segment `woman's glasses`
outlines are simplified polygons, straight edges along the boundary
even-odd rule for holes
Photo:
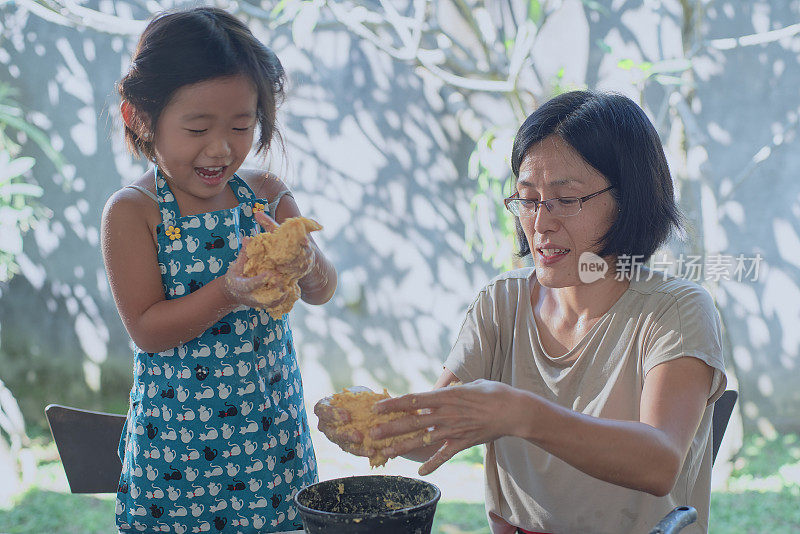
[[[609,187],[588,195],[581,197],[560,197],[544,200],[540,200],[520,198],[518,192],[508,198],[504,198],[504,203],[507,209],[513,214],[518,217],[534,217],[540,205],[544,205],[550,214],[561,217],[565,217],[577,215],[581,211],[583,202],[599,195],[613,188],[613,185]]]

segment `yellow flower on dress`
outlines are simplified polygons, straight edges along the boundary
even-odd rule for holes
[[[177,227],[173,226],[169,226],[166,231],[166,235],[172,240],[180,239],[181,235],[180,234],[180,229]]]
[[[254,213],[259,212],[263,212],[265,208],[264,204],[259,202],[255,202],[253,206],[253,211]]]

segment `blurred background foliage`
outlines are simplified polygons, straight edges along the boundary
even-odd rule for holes
[[[14,100],[15,92],[13,87],[5,83],[0,83],[0,237],[0,285],[7,282],[20,270],[15,258],[22,252],[23,236],[39,218],[46,218],[50,213],[36,201],[42,196],[42,188],[26,179],[36,162],[34,157],[20,155],[21,145],[30,138],[58,168],[63,164],[61,156],[50,145],[45,133],[25,120],[21,106]],[[19,488],[20,475],[24,469],[31,471],[30,455],[26,455],[26,448],[31,444],[25,426],[24,417],[12,392],[7,388],[0,374],[0,477],[7,482],[0,494],[0,502],[6,501],[11,494]]]
[[[31,140],[58,166],[62,166],[62,158],[50,145],[46,134],[38,128],[26,121],[21,107],[14,99],[16,91],[9,84],[3,83],[0,86],[0,231],[4,237],[0,245],[0,282],[7,282],[19,271],[15,259],[22,251],[22,236],[31,226],[37,218],[47,217],[48,213],[36,201],[43,193],[42,188],[26,180],[36,162],[36,158],[29,156],[20,156],[21,143]]]

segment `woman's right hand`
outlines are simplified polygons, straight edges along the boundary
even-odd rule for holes
[[[318,401],[314,407],[314,412],[319,421],[318,428],[329,440],[337,445],[343,450],[355,455],[369,457],[374,455],[374,450],[364,448],[362,444],[364,437],[358,430],[342,430],[341,426],[351,421],[348,411],[334,407],[330,402],[332,397],[328,396]],[[352,386],[346,390],[353,392],[372,391],[368,388],[361,386]]]

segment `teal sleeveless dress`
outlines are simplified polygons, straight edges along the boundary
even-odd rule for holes
[[[180,534],[202,532],[257,533],[294,531],[303,527],[292,499],[299,488],[317,481],[316,463],[304,407],[301,378],[287,315],[277,321],[264,311],[242,306],[227,315],[195,339],[157,354],[135,349],[133,381],[127,424],[121,438],[119,452],[123,466],[116,501],[116,522],[120,532],[167,532]],[[242,237],[259,233],[260,227],[253,216],[255,210],[269,211],[267,200],[257,199],[248,185],[236,175],[228,182],[239,202],[235,208],[183,217],[168,184],[156,167],[157,200],[163,221],[157,228],[157,253],[167,300],[185,296],[225,273],[241,247]]]

